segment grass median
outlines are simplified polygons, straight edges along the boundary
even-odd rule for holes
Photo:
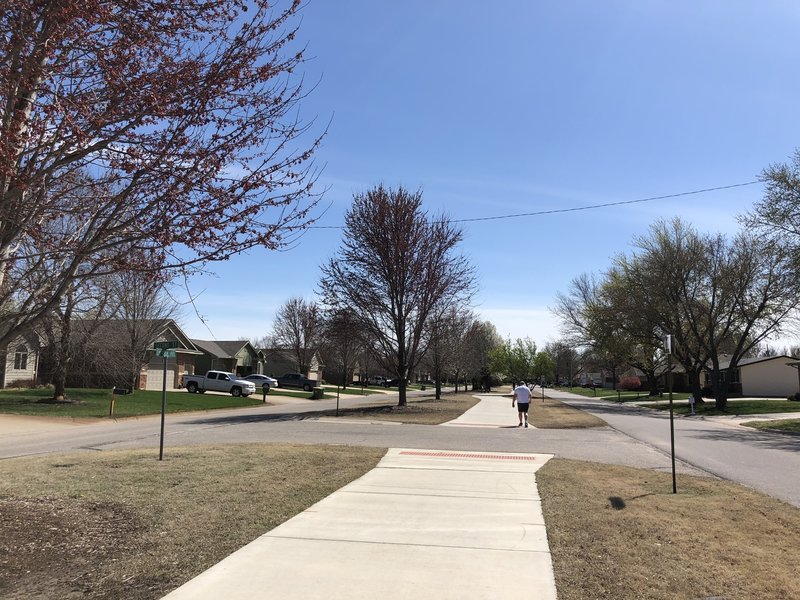
[[[455,394],[450,393],[442,395],[441,399],[427,398],[420,400],[410,398],[405,406],[397,406],[397,399],[378,400],[371,406],[346,408],[338,410],[338,418],[398,422],[402,423],[436,425],[455,419],[477,403],[478,399],[470,393],[463,393]],[[337,415],[336,410],[327,410],[316,413],[307,413],[307,416],[317,416],[333,417]]]

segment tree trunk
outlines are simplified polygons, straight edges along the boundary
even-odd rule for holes
[[[132,371],[129,377],[128,381],[129,385],[127,387],[132,391],[139,389],[140,375],[140,371],[134,372]]]
[[[62,399],[66,399],[66,380],[68,364],[71,357],[71,351],[70,342],[71,334],[72,296],[69,292],[67,306],[63,315],[61,315],[61,333],[54,356],[54,367],[52,376],[54,389],[53,394],[53,399],[57,400]]]
[[[66,398],[65,384],[66,382],[66,367],[61,356],[60,357],[61,351],[56,353],[57,357],[56,357],[52,375],[52,381],[54,388],[53,395],[53,399],[59,399]]]
[[[702,392],[702,387],[700,381],[700,372],[697,368],[687,370],[687,376],[689,380],[690,388],[691,392],[695,399],[696,403],[703,403]]]
[[[714,396],[716,409],[724,411],[727,407],[727,395],[728,389],[727,380],[719,369],[718,365],[714,364],[711,374],[712,389]]]
[[[643,369],[646,378],[649,391],[649,396],[657,396],[659,392],[658,381],[655,373],[655,369]]]

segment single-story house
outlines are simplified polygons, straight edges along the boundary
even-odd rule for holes
[[[725,373],[730,384],[739,384],[741,388],[741,395],[747,397],[785,397],[800,392],[800,372],[797,367],[793,367],[792,363],[797,364],[799,359],[785,355],[741,359],[735,369],[729,370],[729,360],[720,363],[720,367]],[[710,374],[706,371],[706,384],[710,386]]]
[[[74,319],[71,323],[69,366],[66,373],[66,387],[134,387],[138,389],[161,390],[164,383],[164,358],[155,355],[154,342],[173,342],[175,357],[167,357],[167,389],[176,389],[183,373],[193,371],[194,357],[200,353],[172,319],[148,319],[134,320],[112,319]],[[45,382],[52,383],[56,360],[54,347],[42,348],[40,363],[40,378]]]
[[[262,360],[260,353],[253,346],[250,342],[244,340],[228,341],[217,341],[193,339],[194,344],[202,353],[195,361],[196,374],[204,374],[210,370],[217,370],[231,372],[243,377],[255,373],[261,373],[259,366]]]
[[[0,350],[0,388],[13,387],[18,383],[34,381],[37,379],[39,358],[41,347],[37,336],[32,334],[24,334],[16,337],[4,348]]]
[[[587,386],[605,387],[606,379],[611,379],[610,372],[607,376],[604,372],[595,372],[593,373],[580,373],[575,377],[576,383],[580,386],[589,387]],[[612,386],[613,388],[613,381]]]
[[[174,355],[166,358],[166,386],[168,390],[177,389],[182,374],[194,372],[194,358],[201,354],[173,319],[147,319],[135,320],[113,319],[96,320],[90,319],[74,319],[71,324],[72,329],[70,341],[72,355],[66,381],[67,387],[130,387],[134,385],[139,389],[150,390],[161,390],[164,384],[164,358],[155,354],[155,342],[172,342]],[[42,368],[43,377],[47,377],[52,365],[43,359]],[[138,380],[133,381],[138,371]]]

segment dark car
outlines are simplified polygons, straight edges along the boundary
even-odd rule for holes
[[[385,387],[399,387],[399,386],[401,379],[399,378],[395,378],[390,380],[385,381],[382,385]],[[408,381],[405,382],[408,383]]]
[[[299,373],[290,373],[277,377],[278,385],[281,387],[285,387],[302,388],[303,390],[310,391],[318,385],[318,381],[310,379]]]

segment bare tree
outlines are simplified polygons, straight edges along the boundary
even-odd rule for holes
[[[346,389],[359,356],[359,352],[363,345],[363,337],[358,320],[352,310],[345,308],[328,310],[323,322],[322,353],[325,360],[326,370],[333,369],[336,374],[336,380]]]
[[[430,321],[427,330],[426,352],[423,360],[425,364],[429,366],[435,382],[435,399],[441,398],[441,385],[445,374],[453,375],[455,383],[455,391],[458,392],[460,379],[465,373],[468,358],[467,351],[467,336],[474,319],[474,315],[462,307],[452,306],[444,312],[437,312]]]
[[[363,194],[357,194],[345,218],[347,233],[337,254],[322,269],[325,278],[336,284],[324,300],[334,307],[352,307],[363,328],[375,343],[376,357],[386,369],[400,378],[399,405],[406,405],[406,381],[424,354],[425,328],[434,309],[441,310],[448,304],[457,305],[470,295],[472,290],[463,283],[471,280],[473,269],[465,258],[455,253],[463,233],[444,217],[432,218],[423,210],[421,192],[411,193],[401,187],[393,190],[379,186]]]
[[[70,293],[59,312],[61,327],[47,327],[48,335],[58,334],[65,341],[51,346],[51,378],[55,397],[64,396],[67,383],[79,386],[117,386],[138,389],[141,369],[151,358],[153,341],[163,332],[169,320],[177,317],[180,308],[165,290],[165,283],[161,278],[145,273],[117,273],[93,282],[91,297],[85,289],[82,298]]]
[[[129,272],[112,275],[108,283],[109,291],[116,304],[111,316],[120,325],[119,332],[111,342],[116,348],[116,352],[108,352],[107,356],[112,359],[107,363],[112,376],[130,389],[138,389],[141,369],[150,359],[153,341],[164,330],[166,322],[178,318],[180,307],[166,292],[164,279],[152,273]]]
[[[311,190],[315,178],[312,155],[320,139],[303,140],[308,127],[298,120],[296,109],[305,92],[291,75],[303,62],[302,49],[293,48],[297,29],[290,26],[302,3],[292,0],[279,9],[269,0],[239,0],[123,3],[5,0],[0,17],[0,157],[0,345],[51,313],[75,283],[121,271],[196,268],[255,246],[278,248],[309,224],[309,210],[316,202]]]
[[[765,185],[764,197],[756,204],[750,213],[742,217],[743,223],[749,227],[754,227],[778,241],[784,242],[793,249],[795,261],[800,262],[800,149],[797,149],[790,162],[771,165],[762,172],[761,178]]]
[[[67,289],[65,295],[53,311],[42,319],[39,329],[45,341],[42,363],[48,366],[48,381],[53,384],[53,398],[59,400],[67,400],[66,388],[67,379],[75,357],[86,357],[90,355],[86,348],[93,335],[95,327],[74,327],[76,322],[97,324],[101,322],[100,316],[104,314],[110,300],[107,291],[90,281],[80,286],[71,285]]]
[[[318,349],[323,328],[323,321],[320,309],[316,303],[306,301],[299,297],[294,297],[285,302],[277,312],[274,324],[273,336],[278,346],[290,350],[295,359],[298,372],[305,374],[309,371],[314,352]]]
[[[546,343],[545,350],[554,360],[554,364],[553,368],[556,385],[560,385],[566,380],[571,385],[577,362],[577,352],[572,344],[566,338]]]

